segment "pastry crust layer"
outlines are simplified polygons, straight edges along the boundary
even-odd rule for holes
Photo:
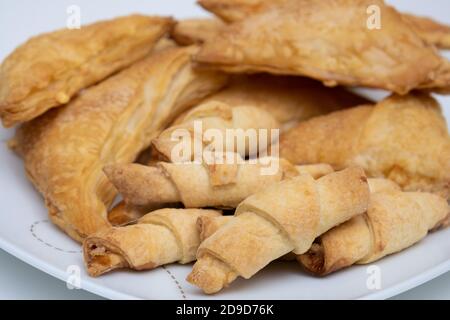
[[[158,40],[172,28],[174,22],[171,18],[153,17],[133,15],[107,21],[99,22],[77,29],[64,29],[34,37],[16,49],[2,64],[0,68],[0,116],[5,127],[9,127],[21,122],[28,121],[42,114],[49,109],[68,103],[80,90],[96,83],[116,72],[143,58],[150,52]]]
[[[400,13],[380,0],[331,0],[327,1],[287,0],[279,5],[274,5],[243,20],[230,24],[218,35],[205,43],[195,60],[205,67],[216,68],[230,72],[242,73],[249,72],[267,72],[277,74],[302,75],[322,81],[327,86],[343,85],[371,87],[385,89],[403,95],[414,89],[423,88],[435,90],[442,90],[450,88],[450,68],[446,59],[440,56],[433,46],[426,44],[412,28],[409,23],[404,22]],[[382,16],[382,28],[373,30],[368,27],[367,8],[373,5],[379,6]]]
[[[386,177],[398,183],[404,190],[435,192],[447,198],[450,198],[450,138],[445,120],[435,99],[425,93],[405,96],[390,96],[374,106],[362,106],[329,114],[306,121],[282,135],[280,139],[280,155],[295,164],[329,163],[336,168],[342,168],[353,165],[364,167],[369,177]]]
[[[68,105],[48,112],[44,115],[22,126],[10,144],[24,159],[27,174],[36,187],[44,196],[51,220],[75,239],[79,241],[86,236],[110,225],[106,218],[107,209],[116,194],[116,190],[108,180],[102,170],[105,165],[113,163],[129,163],[135,160],[139,153],[149,145],[151,141],[175,116],[225,84],[226,77],[213,72],[197,72],[192,69],[190,63],[191,55],[197,51],[196,47],[164,49],[156,53],[96,86],[89,89]]]

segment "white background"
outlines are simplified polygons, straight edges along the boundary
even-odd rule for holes
[[[89,23],[96,20],[137,12],[147,14],[173,15],[178,18],[206,15],[199,6],[194,6],[192,0],[0,0],[0,60],[4,58],[18,45],[31,36],[39,33],[65,27],[67,17],[66,8],[71,5],[78,5],[81,9],[82,23]],[[68,290],[63,282],[52,277],[30,266],[1,250],[0,251],[0,299],[95,299],[99,297],[82,290]],[[450,23],[450,0],[435,0],[431,1],[421,0],[398,0],[388,2],[394,4],[400,9],[432,16],[437,19]],[[450,272],[399,296],[396,298],[421,299],[450,299]],[[3,142],[12,132],[1,128],[0,138]],[[450,106],[446,106],[445,111],[448,117]]]

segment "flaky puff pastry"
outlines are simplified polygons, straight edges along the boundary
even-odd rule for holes
[[[435,45],[440,48],[449,49],[450,47],[450,26],[440,23],[432,19],[427,17],[417,16],[410,14],[402,14],[403,19],[410,23],[414,29],[419,35],[423,40],[429,44]]]
[[[423,94],[416,94],[405,96],[390,96],[374,106],[362,106],[307,120],[280,137],[280,155],[293,163],[302,164],[322,162],[328,163],[337,168],[358,165],[364,168],[369,177],[384,177],[395,181],[406,191],[427,191],[439,194],[447,198],[450,196],[450,140],[445,119],[441,113],[438,103],[430,96]]]
[[[325,275],[354,264],[365,264],[373,262],[386,256],[403,250],[418,242],[425,237],[430,230],[440,227],[449,214],[450,209],[445,199],[434,194],[417,192],[385,191],[371,195],[370,203],[367,213],[351,219],[343,224],[332,229],[317,239],[308,252],[297,257],[298,261],[309,271],[317,275]]]
[[[270,10],[270,6],[274,6],[281,5],[289,0],[199,0],[198,3],[207,10],[210,11],[228,23],[243,20],[252,15],[265,11]],[[418,16],[411,14],[402,13],[402,17],[411,24],[412,28],[418,33],[420,37],[428,43],[441,48],[450,48],[450,27],[426,17]]]
[[[305,120],[310,118],[337,110],[361,104],[367,103],[368,100],[343,88],[328,88],[323,86],[320,82],[306,78],[287,76],[275,76],[264,74],[256,74],[254,75],[241,75],[232,77],[228,86],[224,89],[206,99],[206,101],[218,101],[233,106],[251,105],[272,114],[277,121],[283,124]]]
[[[171,32],[171,36],[178,44],[183,45],[187,45],[200,44],[214,37],[219,33],[221,29],[225,24],[221,20],[208,18],[202,19],[188,19],[177,21],[175,26]]]
[[[197,249],[200,243],[199,235],[196,225],[198,217],[216,217],[221,215],[220,211],[214,210],[192,209],[162,209],[146,214],[136,224],[123,227],[114,227],[94,234],[86,238],[83,243],[84,262],[89,275],[97,276],[118,268],[127,268],[137,270],[153,269],[159,266],[176,262],[185,264],[195,260]]]
[[[230,72],[265,72],[307,76],[321,81],[328,86],[343,85],[357,85],[384,89],[401,94],[405,94],[413,89],[422,88],[444,91],[450,87],[450,65],[445,58],[441,57],[434,47],[426,44],[394,8],[385,5],[382,0],[332,0],[328,1],[286,0],[281,4],[250,16],[244,20],[233,23],[225,28],[218,36],[206,42],[195,60],[205,67],[216,68]],[[376,5],[380,8],[382,19],[380,29],[371,30],[367,24],[370,19],[366,8]]]
[[[206,293],[216,293],[240,276],[248,279],[272,261],[292,251],[296,254],[301,254],[308,250],[316,237],[337,225],[367,210],[369,199],[369,190],[366,178],[362,169],[358,168],[350,168],[339,172],[329,174],[317,180],[307,174],[292,178],[273,185],[260,192],[249,197],[240,204],[236,211],[234,219],[227,223],[200,245],[197,254],[197,261],[187,279],[191,283],[199,287]]]
[[[243,157],[252,156],[265,151],[270,143],[278,137],[272,129],[284,130],[300,121],[305,120],[318,115],[368,102],[367,100],[342,88],[327,88],[316,81],[304,78],[263,75],[235,76],[225,89],[207,98],[203,103],[180,115],[173,125],[162,132],[153,142],[153,147],[164,160],[176,161],[175,157],[182,158],[177,147],[184,143],[185,155],[190,161],[198,150],[194,150],[194,141],[200,146],[200,150],[208,146],[210,150],[226,152],[237,152]],[[221,139],[215,135],[214,138],[203,134],[208,129],[221,132]],[[230,128],[236,133],[240,130],[242,138],[236,141],[235,135],[226,135]],[[252,136],[254,141],[250,147],[248,136]],[[188,132],[190,139],[185,139]],[[216,143],[211,144],[212,140]]]
[[[114,73],[145,57],[152,49],[158,40],[172,28],[174,21],[168,18],[133,15],[84,26],[80,29],[64,29],[34,37],[16,49],[3,63],[0,68],[0,116],[5,126],[9,127],[21,122],[28,121],[42,114],[49,109],[66,103],[81,90],[102,80]]]
[[[158,52],[85,92],[75,100],[66,106],[53,110],[21,127],[10,144],[24,159],[27,174],[35,186],[44,196],[51,220],[76,240],[81,241],[84,237],[110,225],[106,219],[107,210],[117,191],[108,180],[102,170],[105,165],[113,163],[129,163],[134,161],[140,151],[148,147],[153,137],[169,123],[176,115],[224,85],[226,79],[220,74],[208,72],[197,72],[192,69],[190,60],[197,47],[169,48]]]

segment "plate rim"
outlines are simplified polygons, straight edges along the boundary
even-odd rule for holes
[[[450,258],[443,262],[416,275],[389,287],[356,298],[353,300],[382,300],[390,298],[421,285],[445,273],[450,271]],[[18,246],[13,244],[1,237],[0,238],[0,248],[9,254],[45,273],[66,283],[66,275],[58,268],[49,263],[44,260],[34,256],[24,249]],[[81,282],[81,289],[97,295],[104,298],[114,300],[144,300],[144,298],[137,297],[129,294],[123,293],[105,286],[97,284],[89,278]],[[212,300],[227,300],[218,296]],[[327,299],[330,300],[348,300],[344,298]],[[149,298],[148,300],[162,300],[157,298]],[[191,300],[203,300],[201,299],[188,299]],[[292,301],[297,299],[288,299]]]
[[[66,282],[66,275],[56,267],[42,259],[37,258],[22,248],[13,244],[6,240],[0,237],[0,248],[27,264],[61,281]],[[104,298],[115,300],[140,300],[140,298],[127,294],[112,289],[95,283],[90,280],[82,280],[80,289],[82,289]]]

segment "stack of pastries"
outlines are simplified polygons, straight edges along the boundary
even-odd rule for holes
[[[199,4],[216,17],[176,21],[172,18],[134,15],[88,25],[76,30],[65,29],[34,37],[16,49],[0,66],[0,117],[5,127],[19,126],[8,145],[23,159],[27,176],[43,197],[52,222],[82,245],[87,272],[94,277],[119,268],[145,270],[172,263],[195,263],[187,281],[209,294],[220,291],[240,276],[247,280],[271,262],[279,259],[295,261],[312,274],[324,275],[355,264],[367,264],[404,249],[423,239],[429,232],[449,225],[450,173],[450,137],[440,106],[431,94],[450,94],[450,62],[440,55],[437,48],[450,48],[450,28],[431,19],[402,13],[380,0],[199,0]],[[181,161],[172,152],[180,145],[173,135],[181,130],[195,134],[197,125],[223,133],[229,130],[280,131],[279,140],[260,136],[257,152],[246,146],[242,148],[225,137],[214,151],[217,158],[229,156],[236,161],[203,162],[194,157],[196,149]],[[350,91],[349,86],[385,89],[391,94],[380,101],[373,101]],[[375,5],[381,10],[381,29],[367,27],[367,7]],[[211,151],[208,138],[194,136],[185,145],[200,145],[200,151]],[[263,167],[277,168],[269,174],[261,174]]]

